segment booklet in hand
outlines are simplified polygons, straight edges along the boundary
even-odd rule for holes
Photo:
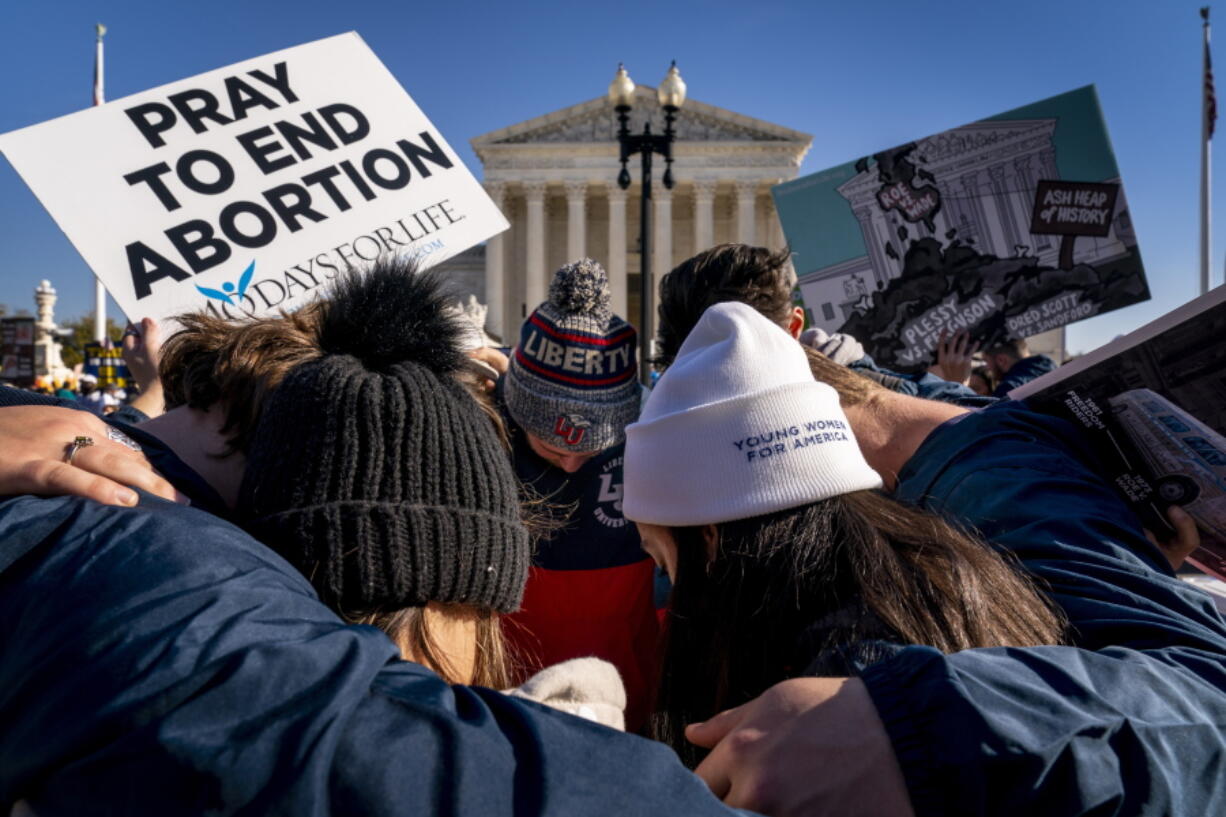
[[[1226,581],[1226,289],[1224,285],[1123,337],[1009,393],[1012,399],[1025,399],[1037,410],[1061,416],[1083,427],[1114,484],[1148,528],[1161,538],[1175,534],[1164,515],[1169,505],[1178,504],[1196,520],[1202,543],[1188,561],[1218,578]]]

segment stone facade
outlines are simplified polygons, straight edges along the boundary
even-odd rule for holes
[[[635,183],[624,192],[615,183],[619,171],[616,115],[603,96],[474,138],[471,143],[484,167],[484,186],[512,224],[509,230],[487,242],[484,251],[484,287],[472,290],[490,307],[487,330],[510,340],[522,321],[545,297],[551,272],[568,261],[586,255],[600,261],[610,273],[615,311],[637,325],[640,211],[639,156],[628,164]],[[718,242],[739,241],[782,248],[784,240],[769,192],[771,185],[796,177],[812,136],[689,99],[678,116],[673,170],[676,186],[668,191],[661,182],[664,165],[657,155],[652,187],[654,206],[652,274],[655,281],[680,261]],[[638,85],[630,130],[639,133],[648,118],[657,134],[663,128],[663,117],[654,88]]]

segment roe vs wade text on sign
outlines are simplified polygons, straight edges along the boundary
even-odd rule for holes
[[[130,318],[164,318],[201,307],[231,317],[296,307],[312,299],[339,272],[366,264],[383,254],[412,254],[430,265],[508,228],[506,220],[436,129],[358,35],[349,33],[268,55],[0,136],[0,147]]]

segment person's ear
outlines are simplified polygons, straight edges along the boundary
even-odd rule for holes
[[[706,549],[707,560],[708,564],[714,561],[718,552],[719,536],[717,527],[713,524],[707,524],[702,527],[702,534]]]
[[[792,310],[787,329],[789,333],[793,338],[798,340],[804,329],[804,311],[802,307],[797,306]]]

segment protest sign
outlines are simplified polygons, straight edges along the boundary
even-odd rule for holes
[[[506,220],[440,134],[386,68],[354,32],[260,57],[0,136],[0,149],[36,194],[130,319],[164,318],[201,307],[227,317],[260,314],[304,304],[340,272],[369,263],[383,254],[411,254],[429,266],[508,228]]]
[[[12,317],[0,319],[0,380],[24,387],[32,386],[35,381],[35,319],[31,317]]]
[[[773,194],[798,275],[800,290],[810,321],[829,332],[841,331],[857,338],[878,362],[910,372],[929,365],[941,334],[966,329],[983,345],[1029,336],[1150,298],[1128,208],[1094,88],[1089,86],[774,187]]]
[[[84,345],[84,362],[83,369],[84,373],[96,377],[99,387],[110,384],[125,389],[131,381],[131,376],[123,357],[123,348],[106,346],[95,343]]]

